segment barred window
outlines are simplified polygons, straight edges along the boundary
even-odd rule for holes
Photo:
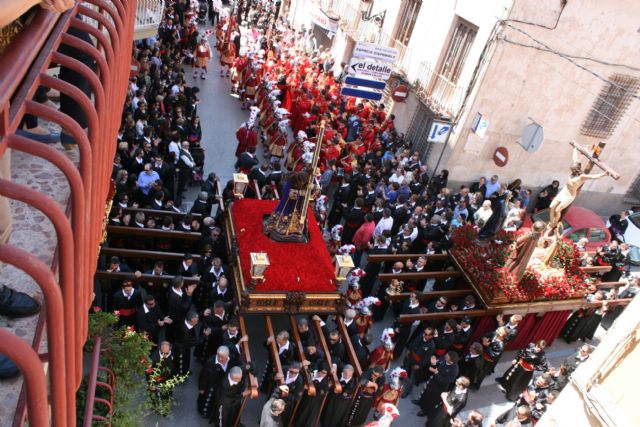
[[[477,26],[457,16],[454,22],[455,28],[440,69],[440,74],[452,83],[457,83],[459,77],[478,30]]]
[[[595,101],[581,129],[582,135],[600,138],[607,138],[612,135],[621,118],[624,114],[636,93],[640,87],[640,79],[632,76],[621,74],[615,74],[609,78],[610,82],[606,84]]]
[[[395,38],[405,45],[408,45],[422,4],[422,0],[405,0],[403,2],[402,9],[396,30]]]

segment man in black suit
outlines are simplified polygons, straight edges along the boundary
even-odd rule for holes
[[[208,359],[206,361],[198,379],[198,383],[199,395],[197,401],[197,405],[198,411],[203,418],[211,418],[216,407],[215,393],[230,370],[234,365],[230,355],[230,349],[225,346],[219,346],[215,355]]]
[[[362,207],[364,203],[363,199],[357,198],[354,203],[353,207],[343,213],[343,217],[345,221],[344,231],[342,237],[342,242],[347,244],[351,243],[353,237],[358,228],[363,224],[364,220],[364,214],[362,210]]]
[[[137,312],[137,328],[139,332],[143,332],[148,334],[149,338],[153,343],[157,344],[158,342],[160,331],[164,328],[165,324],[172,324],[172,319],[164,315],[162,311],[151,294],[147,294],[144,299],[142,306]]]
[[[243,398],[250,394],[250,390],[246,389],[243,371],[240,367],[236,366],[231,368],[227,376],[222,380],[221,384],[218,388],[216,395],[216,410],[210,419],[214,426],[219,427],[227,427],[235,424],[236,419],[238,418]]]
[[[138,307],[142,306],[142,300],[140,292],[137,292],[133,285],[133,281],[129,279],[125,279],[122,284],[122,289],[115,293],[113,299],[113,304],[114,312],[118,312],[119,320],[118,325],[134,326],[136,323],[136,316]]]
[[[255,155],[255,147],[249,147],[248,151],[241,153],[236,164],[236,168],[242,172],[248,174],[254,166],[258,165],[259,162]]]
[[[164,161],[164,157],[158,153],[154,158],[154,162],[152,164],[152,169],[157,172],[159,176],[163,183],[173,182],[172,181],[173,176],[169,176],[174,173],[174,172],[171,166]]]
[[[208,193],[205,191],[200,191],[197,198],[194,202],[192,207],[189,212],[191,214],[200,214],[204,217],[211,215],[211,210],[212,206],[210,202]]]
[[[283,330],[278,333],[276,337],[271,336],[266,339],[265,346],[267,349],[271,343],[275,342],[279,357],[281,366],[289,365],[294,360],[296,360],[296,348],[294,343],[289,338],[289,333]],[[260,390],[266,394],[270,394],[275,384],[274,378],[275,374],[275,361],[271,360],[271,354],[270,352],[265,369]]]
[[[168,309],[167,313],[173,322],[170,326],[167,332],[167,338],[172,341],[185,318],[185,317],[191,306],[192,295],[198,284],[192,284],[185,287],[183,276],[175,276],[172,281],[172,286],[169,291],[168,300]]]
[[[179,323],[176,329],[176,334],[174,340],[174,347],[177,358],[177,373],[180,375],[184,375],[189,373],[191,358],[191,349],[198,344],[207,336],[211,333],[211,329],[207,328],[203,330],[201,336],[197,338],[195,326],[198,324],[199,319],[198,314],[194,312],[188,312],[183,321]]]
[[[483,352],[483,347],[481,343],[475,342],[469,347],[469,351],[467,353],[459,362],[459,371],[461,376],[467,377],[470,381],[470,388],[474,390],[479,390],[482,380],[481,372],[484,365],[484,360],[482,356]]]
[[[267,170],[268,172],[269,167],[268,163],[263,163],[260,167],[256,166],[252,168],[250,172],[248,177],[249,181],[249,186],[247,189],[247,193],[244,195],[249,198],[257,198],[254,182],[254,180],[256,181],[258,186],[258,190],[261,191],[264,185],[266,185],[268,181]]]
[[[367,297],[370,296],[383,264],[379,262],[367,262],[367,263],[364,269],[366,275],[360,281],[361,289],[363,293],[363,297]],[[375,240],[375,244],[368,251],[368,255],[379,255],[390,254],[390,249],[385,236],[380,234]]]

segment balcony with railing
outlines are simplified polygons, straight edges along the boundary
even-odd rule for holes
[[[0,392],[0,425],[22,426],[27,420],[30,426],[74,426],[76,422],[76,394],[83,375],[83,345],[87,337],[88,309],[92,301],[93,278],[110,186],[111,165],[128,81],[136,8],[133,0],[86,0],[75,4],[71,10],[60,14],[37,8],[31,11],[26,23],[0,56],[0,165],[10,160],[10,173],[0,175],[0,196],[9,200],[9,213],[2,211],[4,223],[10,214],[14,230],[7,242],[0,242],[1,281],[14,289],[34,296],[43,305],[40,315],[4,323],[0,329],[0,353],[12,360],[22,372],[19,378],[3,382]],[[74,140],[67,151],[59,145],[36,142],[35,137],[19,129],[25,115],[37,116],[41,126],[56,132],[62,130]],[[41,86],[60,93],[62,105],[34,102],[34,95]],[[69,110],[67,99],[75,100],[75,106]]]
[[[144,39],[150,37],[155,36],[164,13],[165,4],[165,0],[137,0],[136,5],[136,15],[134,29],[134,40]]]
[[[438,114],[451,117],[455,116],[458,112],[464,99],[466,87],[453,83],[442,75],[434,71],[434,67],[425,62],[421,62],[414,77],[411,80],[417,96],[424,103],[433,111]]]

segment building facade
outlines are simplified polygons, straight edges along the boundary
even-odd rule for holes
[[[533,3],[522,0],[460,1],[408,0],[365,1],[347,0],[293,0],[290,6],[290,19],[297,28],[313,29],[319,44],[330,46],[337,58],[348,61],[356,41],[367,41],[394,47],[400,52],[383,103],[396,114],[396,125],[418,149],[431,169],[449,168],[454,183],[468,183],[487,175],[498,174],[505,183],[520,178],[526,187],[534,189],[546,186],[555,178],[564,184],[571,161],[570,140],[588,147],[601,142],[607,143],[599,158],[621,174],[619,181],[608,178],[586,183],[578,203],[605,215],[624,206],[640,205],[640,176],[631,160],[640,129],[639,98],[640,58],[630,55],[638,41],[637,18],[640,14],[640,4],[631,0],[615,2],[548,0]],[[453,129],[446,145],[427,141],[434,120],[453,123]],[[394,103],[388,93],[399,83],[407,83],[412,90],[404,103]],[[507,156],[505,165],[493,160],[498,146]],[[485,126],[482,131],[474,131],[479,117]]]

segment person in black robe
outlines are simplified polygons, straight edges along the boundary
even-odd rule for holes
[[[211,333],[207,336],[202,338],[195,352],[196,358],[201,361],[207,360],[217,349],[221,344],[223,332],[226,328],[230,320],[230,316],[226,309],[226,305],[221,301],[216,301],[212,308],[205,310],[203,314],[203,322],[205,329],[210,329]]]
[[[314,346],[317,344],[316,337],[314,331],[310,329],[308,319],[303,317],[298,319],[297,324],[298,333],[300,338],[301,343],[303,347]]]
[[[485,239],[494,235],[498,230],[503,222],[504,213],[504,204],[507,203],[507,199],[510,194],[504,185],[500,189],[492,194],[489,199],[491,203],[492,214],[485,225],[481,230],[479,234],[479,239]]]
[[[301,371],[303,366],[299,361],[294,360],[290,362],[289,366],[283,367],[284,375],[283,380],[288,389],[287,395],[282,397],[286,404],[285,409],[281,416],[284,425],[289,425],[290,420],[298,401],[301,399],[305,389],[305,385]],[[304,365],[308,367],[309,364],[306,360]],[[279,379],[277,375],[275,379]]]
[[[459,365],[460,370],[459,371],[460,375],[466,377],[470,380],[470,384],[469,388],[473,390],[478,390],[482,381],[481,373],[482,373],[484,364],[483,351],[483,346],[478,342],[471,343],[471,345],[466,355],[460,360]]]
[[[384,371],[381,366],[376,366],[371,369],[364,371],[360,379],[360,386],[351,406],[349,413],[346,419],[347,426],[360,426],[364,424],[369,416],[375,399],[382,390],[385,382],[384,375]]]
[[[216,391],[219,387],[226,376],[234,365],[230,358],[230,351],[228,347],[224,346],[220,346],[217,350],[216,355],[207,360],[198,378],[198,385],[199,393],[197,401],[197,405],[198,411],[203,418],[211,418],[216,407]]]
[[[588,360],[594,348],[587,344],[583,344],[576,353],[566,358],[563,363],[567,370],[568,375],[571,375],[580,365]]]
[[[168,310],[167,314],[173,321],[167,331],[167,339],[173,342],[191,306],[191,297],[198,284],[192,284],[184,287],[184,279],[180,276],[175,276],[172,280],[172,286],[169,291],[168,300]]]
[[[426,380],[426,371],[435,350],[434,330],[431,326],[424,329],[421,335],[416,337],[412,340],[407,348],[408,352],[404,359],[403,368],[407,373],[410,380],[406,381],[402,395],[402,399],[408,397],[414,385],[418,385],[422,382]]]
[[[427,382],[424,390],[419,399],[411,402],[420,406],[422,410],[417,413],[418,416],[425,416],[432,417],[435,411],[434,402],[438,401],[441,393],[448,390],[458,376],[459,370],[457,363],[459,358],[456,352],[450,351],[443,358],[438,361],[434,374]]]
[[[136,315],[137,319],[137,330],[142,333],[146,333],[152,342],[157,345],[159,337],[160,331],[164,328],[165,324],[171,324],[172,320],[168,316],[164,316],[163,312],[157,304],[152,294],[146,294],[142,307],[138,310]]]
[[[364,203],[361,198],[357,198],[352,208],[348,210],[343,213],[343,217],[345,221],[343,234],[342,235],[342,244],[348,244],[352,243],[352,239],[359,227],[363,224],[364,220],[364,214],[362,210],[362,207]]]
[[[430,415],[425,427],[451,427],[451,420],[456,417],[459,412],[466,406],[468,395],[468,389],[470,382],[468,378],[464,377],[460,377],[456,380],[454,389],[449,392],[443,392],[440,397],[442,398],[435,404],[437,408],[431,417]]]
[[[246,386],[246,382],[244,378],[244,373],[240,367],[236,366],[231,368],[227,376],[222,379],[221,383],[217,389],[216,398],[216,410],[212,416],[211,423],[217,427],[227,427],[235,425],[236,421],[240,415],[240,411],[243,399],[250,394],[250,390],[245,390]]]
[[[233,362],[233,365],[240,365],[241,361],[241,354],[240,343],[248,340],[248,336],[242,337],[240,336],[239,325],[237,320],[233,319],[225,326],[227,326],[226,330],[222,333],[221,345],[225,346],[229,348],[230,356]]]
[[[496,419],[496,423],[504,424],[509,421],[517,418],[521,425],[531,425],[531,412],[530,408],[538,403],[545,403],[551,390],[550,386],[553,382],[552,377],[546,373],[541,375],[534,380],[530,382],[526,389],[522,392],[515,404]],[[522,413],[521,409],[522,407],[527,408],[529,416],[527,418],[518,416]]]
[[[452,347],[455,340],[455,332],[457,328],[457,322],[453,319],[448,319],[445,323],[442,331],[438,333],[434,340],[436,348],[435,353],[436,356],[440,357],[447,353]]]
[[[464,316],[456,327],[456,331],[454,333],[454,341],[451,348],[455,351],[461,356],[467,344],[471,337],[472,330],[471,325],[471,320],[468,316]]]
[[[354,349],[354,353],[360,364],[360,366],[366,366],[368,360],[370,356],[370,351],[368,347],[373,341],[373,336],[369,333],[362,336],[358,335],[351,336],[351,342]]]
[[[411,331],[412,323],[401,323],[397,320],[394,327],[396,337],[394,352],[394,359],[399,359],[402,354],[409,339]],[[409,300],[404,303],[400,313],[405,315],[418,314],[421,312],[420,305],[420,293],[415,291],[410,293]]]
[[[159,375],[155,379],[157,388],[148,390],[152,393],[157,393],[157,399],[168,399],[171,394],[161,394],[160,390],[157,386],[158,385],[172,378],[174,374],[175,370],[174,356],[173,355],[170,342],[164,341],[159,346],[157,350],[152,351],[151,358],[151,367],[147,372],[148,375],[154,375],[154,370],[157,369]]]
[[[592,339],[595,332],[606,310],[605,305],[604,294],[600,291],[586,297],[588,302],[602,302],[604,306],[599,308],[591,307],[581,308],[571,315],[559,335],[568,343],[578,340],[585,340]]]
[[[263,346],[268,349],[271,342],[275,342],[277,348],[281,366],[287,366],[294,360],[296,360],[296,348],[294,343],[289,338],[289,333],[286,331],[280,331],[276,337],[270,336]],[[274,379],[276,362],[271,360],[271,352],[268,357],[259,391],[269,395],[274,387],[275,383]]]
[[[479,386],[483,383],[482,382],[486,376],[492,373],[497,362],[504,351],[504,348],[506,344],[506,338],[508,335],[508,330],[504,327],[499,327],[493,333],[482,338],[484,364],[482,370],[478,376]]]
[[[316,365],[317,369],[312,372],[312,380],[316,394],[312,397],[306,389],[298,406],[293,425],[295,427],[304,427],[315,426],[320,416],[320,411],[329,391],[329,383],[328,370],[326,362],[321,360]]]
[[[343,367],[340,380],[342,390],[341,393],[330,393],[327,400],[326,406],[322,412],[321,425],[324,427],[332,427],[345,426],[347,418],[353,397],[358,385],[356,380],[353,376],[354,370],[352,366],[347,364]]]
[[[523,390],[527,387],[535,371],[542,372],[547,372],[549,365],[544,350],[546,346],[546,341],[540,340],[535,343],[531,343],[525,348],[520,350],[512,362],[512,366],[506,371],[502,377],[496,379],[499,388],[505,393],[508,400],[515,401]]]
[[[189,312],[179,326],[176,333],[174,344],[174,349],[177,357],[176,368],[178,374],[183,375],[189,373],[191,357],[191,349],[211,333],[210,329],[205,328],[200,337],[196,337],[196,331],[195,327],[198,323],[199,318],[196,312]]]
[[[118,326],[135,326],[138,307],[142,307],[142,301],[141,294],[133,286],[132,280],[127,279],[123,281],[121,290],[116,292],[113,297],[113,304],[114,312],[118,312]]]
[[[339,223],[340,223],[343,213],[347,208],[347,204],[351,197],[352,190],[347,177],[343,177],[341,186],[337,190],[334,197],[332,208],[328,217],[328,224],[330,228]]]
[[[363,295],[363,297],[367,297],[371,295],[375,283],[381,270],[383,263],[379,262],[368,262],[364,268],[365,276],[360,280],[360,284]],[[381,255],[390,254],[391,252],[386,241],[385,235],[376,236],[374,246],[368,250],[368,256],[375,255]]]
[[[373,307],[373,317],[374,323],[383,319],[390,304],[389,295],[390,295],[391,287],[394,283],[395,278],[388,286],[384,283],[379,283],[376,295],[380,302],[380,304]],[[386,271],[387,267],[385,262],[385,273],[398,274],[404,273],[404,265],[402,261],[397,261],[390,266],[388,271]],[[401,284],[404,282],[398,282]]]

